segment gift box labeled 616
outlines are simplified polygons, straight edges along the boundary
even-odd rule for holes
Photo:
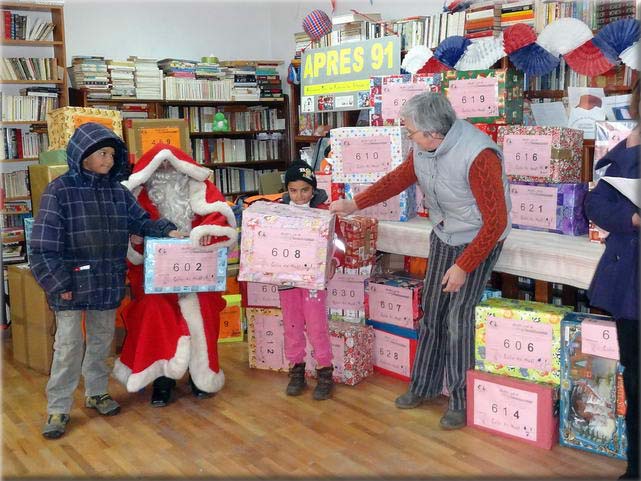
[[[243,214],[240,267],[238,279],[242,281],[262,282],[270,284],[285,285],[310,289],[324,289],[326,286],[333,246],[334,216],[327,211],[267,202],[255,202]]]

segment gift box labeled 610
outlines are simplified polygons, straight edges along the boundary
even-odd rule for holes
[[[146,294],[163,293],[181,293],[194,292],[225,291],[226,287],[227,257],[227,248],[211,249],[193,247],[190,239],[158,238],[145,238],[144,268],[144,289]]]

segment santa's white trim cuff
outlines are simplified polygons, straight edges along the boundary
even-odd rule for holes
[[[203,216],[214,213],[221,213],[226,219],[228,224],[233,227],[237,227],[236,218],[231,208],[226,202],[222,201],[207,202],[206,197],[206,189],[207,185],[203,182],[190,181],[189,185],[190,189],[190,205],[194,213]]]
[[[135,250],[131,245],[132,244],[128,244],[127,256],[127,260],[133,264],[134,265],[141,265],[144,261],[144,256]]]
[[[207,224],[196,227],[192,229],[189,236],[193,247],[196,248],[212,250],[223,247],[232,247],[236,242],[238,237],[238,233],[236,228],[211,225]],[[205,236],[208,235],[219,237],[228,237],[227,240],[219,242],[206,246],[200,246],[200,239]]]

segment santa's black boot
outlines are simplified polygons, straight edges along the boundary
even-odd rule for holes
[[[291,367],[289,371],[290,380],[286,389],[286,394],[290,396],[297,396],[301,394],[307,385],[305,378],[305,362],[301,363],[298,363]]]
[[[333,366],[317,369],[317,374],[318,380],[317,384],[313,392],[313,400],[325,400],[330,398],[334,386],[333,377]]]
[[[157,407],[163,407],[168,405],[171,399],[171,392],[172,388],[176,385],[176,381],[167,377],[161,376],[154,380],[151,401],[152,406]]]
[[[191,376],[189,378],[189,383],[191,390],[192,394],[199,399],[203,399],[211,397],[215,393],[212,393],[199,389],[194,382]]]

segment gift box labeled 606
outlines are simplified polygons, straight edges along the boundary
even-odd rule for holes
[[[227,248],[211,249],[193,247],[190,239],[156,238],[145,238],[144,270],[145,274],[144,283],[145,293],[177,293],[219,291],[225,291],[226,287],[227,255]]]

